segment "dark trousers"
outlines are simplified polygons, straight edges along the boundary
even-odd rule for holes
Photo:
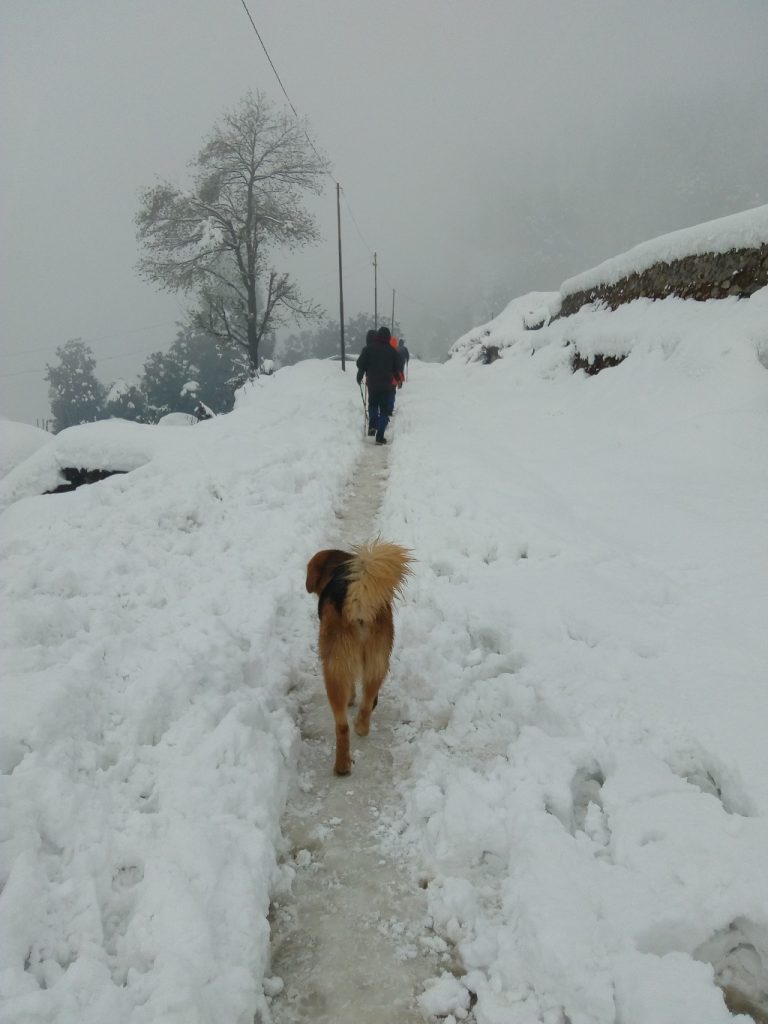
[[[368,418],[369,428],[375,429],[378,435],[383,436],[389,421],[394,389],[378,390],[368,391]]]

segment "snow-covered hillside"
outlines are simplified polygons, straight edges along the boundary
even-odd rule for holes
[[[403,738],[418,749],[412,777],[401,781],[408,835],[422,859],[436,931],[457,945],[479,1024],[610,1024],[724,1024],[731,1019],[712,976],[768,1006],[768,745],[765,741],[768,670],[768,459],[768,374],[756,354],[768,337],[768,289],[745,302],[637,302],[613,312],[584,311],[536,332],[524,331],[514,303],[495,336],[510,345],[493,366],[465,365],[466,347],[442,370],[415,374],[404,407],[383,522],[385,531],[412,545],[422,561],[400,620],[398,659],[405,679]],[[570,371],[573,344],[583,352],[620,351],[626,361],[593,377]],[[445,1010],[469,1004],[445,978],[427,1004]]]
[[[16,485],[27,493],[31,480],[47,481],[63,449],[100,460],[133,457],[140,468],[68,494],[20,499],[2,515],[4,711],[0,720],[2,787],[0,874],[0,1021],[69,1024],[250,1021],[263,1004],[262,979],[269,966],[269,895],[286,881],[275,860],[280,818],[295,756],[296,730],[287,706],[292,667],[312,641],[303,580],[307,549],[321,546],[336,494],[347,478],[358,447],[357,412],[338,367],[312,363],[260,380],[233,414],[180,431],[105,422],[71,431],[15,471]],[[324,394],[323,415],[317,415],[317,393]]]
[[[768,242],[768,204],[669,233],[639,244],[625,253],[611,258],[593,268],[565,281],[561,286],[561,294],[566,295],[604,284],[611,284],[634,273],[639,273],[658,263],[669,263],[687,256],[726,252],[733,249],[757,248]]]
[[[483,331],[472,332],[446,366],[411,363],[409,382],[400,394],[388,449],[369,451],[390,465],[384,506],[370,528],[414,549],[419,565],[398,615],[395,659],[381,701],[398,711],[390,778],[403,797],[399,820],[377,822],[381,840],[409,859],[414,888],[426,886],[430,915],[423,942],[445,953],[445,972],[421,995],[423,1012],[485,1024],[726,1024],[732,1020],[717,983],[768,1007],[768,745],[765,741],[768,646],[768,460],[768,372],[757,357],[768,345],[768,289],[747,300],[637,302],[613,312],[588,310],[530,332],[523,323],[556,300],[544,294],[518,300],[488,329],[503,357],[490,367],[468,363]],[[231,415],[163,435],[132,472],[65,495],[20,498],[59,456],[42,452],[17,469],[2,521],[4,589],[0,939],[0,1022],[241,1024],[270,1019],[269,900],[290,884],[291,869],[280,865],[280,819],[299,748],[290,686],[316,635],[316,604],[304,591],[305,559],[339,532],[334,509],[362,446],[359,391],[335,363],[312,362],[264,378]],[[622,364],[593,377],[571,372],[572,352],[625,354]]]

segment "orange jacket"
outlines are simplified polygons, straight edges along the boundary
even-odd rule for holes
[[[401,366],[399,371],[393,375],[393,385],[398,386],[404,382],[404,376],[403,367]],[[394,336],[390,338],[390,345],[400,356],[398,339]]]

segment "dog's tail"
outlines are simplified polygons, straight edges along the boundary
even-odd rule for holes
[[[396,597],[400,595],[409,575],[411,575],[413,558],[409,550],[397,544],[377,540],[352,549],[352,557],[347,569],[348,587],[344,610],[344,615],[351,620],[366,623],[372,622],[380,611]]]

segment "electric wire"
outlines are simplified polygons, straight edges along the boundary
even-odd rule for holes
[[[296,119],[301,123],[301,119],[285,87],[247,5],[245,0],[239,0],[246,12],[255,33],[286,99]],[[339,186],[347,211],[360,238],[370,257],[374,256],[374,249],[366,240],[359,226],[344,189],[328,170],[329,177]],[[322,159],[308,133],[304,129],[304,134],[319,160]],[[406,298],[411,298],[406,293],[402,292]]]
[[[148,354],[162,351],[156,344],[150,347],[134,348],[125,349],[119,353],[107,356],[99,356],[99,364],[108,361],[124,358],[131,355],[142,354]],[[47,366],[30,369],[0,373],[0,378],[4,379],[29,374],[42,374],[48,367],[48,363]]]
[[[283,94],[317,159],[324,166],[324,171],[335,183],[339,184],[326,166],[326,161],[321,155],[311,137],[304,126],[302,120],[285,87],[274,62],[261,35],[245,0],[241,0],[242,5]],[[104,336],[93,339],[82,339],[87,345],[167,325],[177,321],[166,321]],[[343,186],[339,185],[346,209],[361,241],[369,256],[373,257],[374,251],[361,230],[345,192]],[[16,350],[12,352],[0,353],[0,357],[8,358],[23,354],[33,354],[43,351],[50,351],[50,346],[42,346],[34,349]],[[0,372],[0,379],[41,372],[43,368],[5,372]],[[100,357],[101,362],[113,360],[128,354],[135,354],[142,351],[154,351],[146,348],[142,350],[128,349],[117,355]],[[419,302],[404,292],[398,292],[403,296]],[[382,280],[387,280],[382,273]]]
[[[257,27],[245,0],[240,1],[247,15],[255,33],[286,99],[310,146],[314,152],[319,162],[323,165],[324,173],[327,173],[331,179],[335,181],[335,179],[326,165],[326,160],[322,157],[305,127],[293,103],[290,98],[274,63],[270,55],[262,37]]]
[[[101,335],[96,338],[78,337],[72,340],[79,340],[84,342],[85,344],[92,345],[105,340],[109,340],[141,332],[155,328],[177,323],[177,320],[169,320],[147,325],[144,325],[134,328],[105,335]],[[52,349],[50,344],[32,349],[27,348],[13,351],[0,353],[1,358],[32,354],[43,351],[48,352]]]

